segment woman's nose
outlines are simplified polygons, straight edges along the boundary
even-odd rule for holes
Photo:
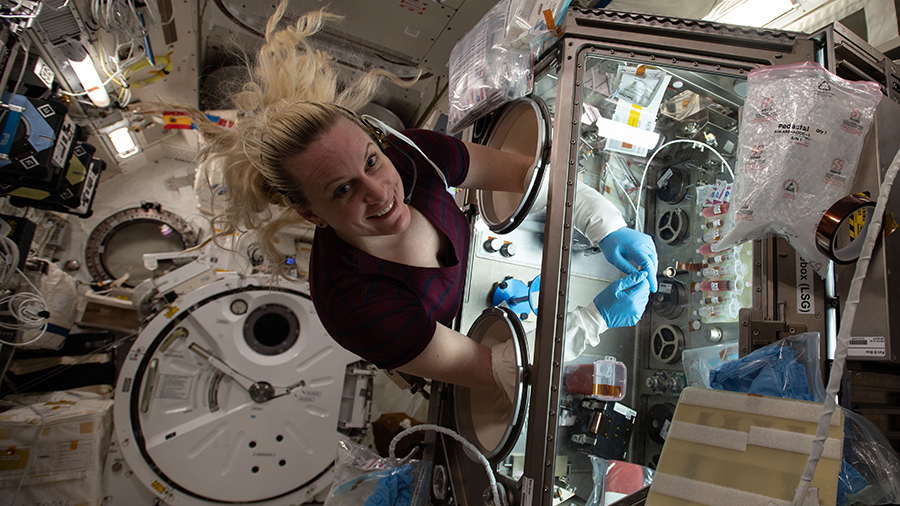
[[[366,184],[366,197],[368,202],[376,204],[384,202],[390,193],[390,187],[383,181],[381,181],[375,178],[368,178]]]

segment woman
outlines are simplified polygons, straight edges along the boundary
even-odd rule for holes
[[[352,112],[371,100],[382,77],[409,86],[384,71],[372,71],[357,79],[340,79],[337,65],[324,54],[311,49],[307,40],[331,15],[316,11],[301,18],[295,25],[280,31],[274,30],[287,5],[283,1],[267,25],[265,46],[260,50],[252,81],[234,100],[242,114],[234,129],[220,129],[209,123],[201,127],[209,144],[203,155],[222,159],[229,202],[225,215],[216,219],[221,235],[248,228],[259,229],[266,247],[277,230],[303,219],[317,227],[310,262],[311,297],[326,329],[341,345],[380,367],[472,388],[507,384],[499,353],[480,345],[449,327],[460,306],[468,254],[470,227],[445,186],[521,192],[532,160],[424,130],[405,131],[407,139],[383,135]],[[589,318],[602,318],[604,326],[633,325],[644,311],[656,270],[654,251],[648,237],[625,228],[620,216],[615,212],[591,216],[591,224],[605,238],[619,237],[606,255],[625,252],[619,267],[633,273],[602,292]],[[626,260],[644,265],[641,272]]]

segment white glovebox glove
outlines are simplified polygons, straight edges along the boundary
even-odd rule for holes
[[[608,199],[588,185],[579,180],[576,187],[575,204],[573,219],[573,226],[590,240],[592,244],[597,244],[610,233],[627,225],[620,212]],[[547,199],[548,183],[545,179],[542,184],[538,195],[532,208],[532,212],[538,212],[546,207]]]
[[[501,343],[494,345],[491,349],[492,372],[496,385],[502,389],[506,395],[508,400],[512,400],[515,393],[517,378],[516,370],[517,364],[516,359],[515,348],[512,340],[508,340]]]
[[[599,335],[609,328],[594,304],[590,304],[586,307],[580,306],[567,314],[564,347],[564,362],[568,362],[580,356],[589,346],[593,347],[598,345],[600,341]]]

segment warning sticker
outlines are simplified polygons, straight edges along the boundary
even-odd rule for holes
[[[795,199],[799,191],[799,185],[796,180],[790,179],[786,179],[783,184],[783,197],[790,199]]]
[[[176,399],[185,400],[189,398],[190,394],[190,389],[192,382],[192,376],[170,375],[164,374],[160,376],[156,386],[155,397],[163,399]]]

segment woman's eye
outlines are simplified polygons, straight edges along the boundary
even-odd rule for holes
[[[339,198],[347,194],[350,190],[350,185],[348,184],[344,184],[337,187],[334,192],[334,196],[338,198]]]
[[[375,166],[377,162],[377,157],[376,155],[372,155],[367,161],[367,167],[370,168]]]

